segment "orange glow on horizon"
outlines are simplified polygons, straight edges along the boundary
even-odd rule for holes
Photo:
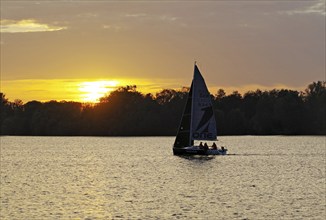
[[[150,93],[154,94],[164,88],[168,88],[172,89],[176,88],[180,88],[183,86],[173,86],[169,81],[163,80],[157,80],[153,81],[148,79],[104,79],[106,78],[98,79],[88,79],[83,78],[79,79],[36,79],[14,80],[3,80],[0,82],[1,86],[1,91],[10,101],[14,101],[15,99],[19,99],[26,103],[33,100],[44,102],[53,100],[60,101],[70,101],[86,103],[94,103],[99,102],[99,99],[122,86],[132,85],[136,85],[138,91],[144,94]]]
[[[189,82],[182,82],[184,81],[176,82],[180,79],[169,79],[171,80],[161,79],[152,80],[148,79],[128,79],[124,78],[114,79],[87,79],[39,79],[17,80],[3,80],[0,82],[1,86],[1,90],[10,101],[14,101],[16,99],[20,99],[25,103],[34,100],[44,102],[53,100],[60,101],[72,101],[85,103],[86,102],[94,103],[99,102],[99,99],[104,96],[117,89],[118,87],[130,85],[136,85],[138,91],[144,94],[150,93],[154,95],[164,89],[180,89],[184,86],[188,86]],[[254,91],[257,89],[263,90],[280,89],[293,89],[299,91],[303,91],[305,87],[289,87],[285,85],[274,85],[270,86],[254,85],[246,85],[235,87],[224,85],[217,86],[208,84],[209,90],[213,96],[220,89],[224,89],[227,95],[236,90],[242,94],[249,91]]]

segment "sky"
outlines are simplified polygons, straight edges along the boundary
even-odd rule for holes
[[[93,101],[119,86],[137,85],[138,91],[154,93],[164,88],[175,89],[190,85],[196,60],[212,95],[219,89],[223,89],[230,93],[236,90],[242,92],[259,89],[287,88],[302,91],[312,82],[325,79],[325,0],[287,0],[262,0],[248,1],[244,0],[188,1],[131,1],[57,0],[45,1],[23,0],[0,0],[1,28],[1,90],[9,100],[20,99],[25,102],[33,100],[45,101],[52,100],[81,101]]]

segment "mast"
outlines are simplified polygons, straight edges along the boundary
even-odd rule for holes
[[[192,98],[191,109],[190,125],[189,143],[189,146],[193,145],[192,144],[192,136],[193,120],[193,111],[194,107],[193,109],[194,101],[193,103],[194,98],[194,94],[196,93],[192,92],[191,96],[192,94],[191,100]],[[196,62],[195,60],[194,66],[194,70],[192,84],[192,88],[194,92],[195,90],[195,84],[194,82],[196,70]]]

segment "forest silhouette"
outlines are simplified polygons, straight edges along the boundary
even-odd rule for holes
[[[155,94],[143,94],[137,90],[136,86],[121,87],[101,98],[99,103],[93,104],[88,104],[76,102],[58,101],[41,102],[37,101],[31,101],[24,104],[21,100],[8,101],[4,93],[0,93],[0,106],[1,112],[0,121],[1,135],[29,135],[52,136],[73,136],[77,135],[98,136],[171,136],[176,135],[188,94],[189,88],[183,88],[178,90],[170,89],[165,89]],[[309,84],[305,90],[300,92],[286,89],[263,91],[259,90],[249,91],[242,95],[236,91],[228,95],[221,89],[211,96],[215,112],[218,135],[326,135],[326,81],[320,81]]]

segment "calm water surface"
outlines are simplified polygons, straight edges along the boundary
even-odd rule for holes
[[[326,137],[298,136],[294,137],[274,136],[262,137],[250,136],[220,137],[220,142],[228,147],[230,155],[210,157],[183,157],[173,156],[171,146],[174,141],[174,137],[56,137],[6,137],[1,137],[0,219],[154,219],[325,219],[326,215],[326,170]]]

